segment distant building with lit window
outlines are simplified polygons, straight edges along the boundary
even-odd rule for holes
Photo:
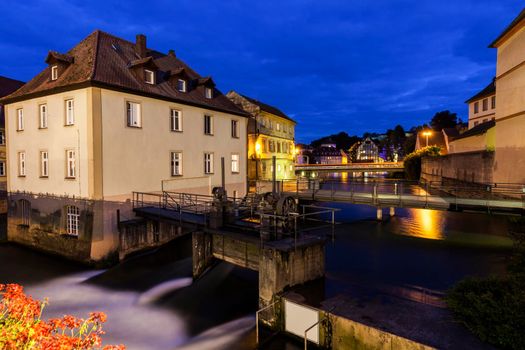
[[[367,138],[361,142],[358,147],[356,153],[356,162],[379,162],[380,158],[379,157],[379,149],[375,142],[369,138]]]
[[[230,91],[227,95],[236,105],[251,115],[248,124],[248,176],[249,180],[271,180],[273,171],[273,157],[276,156],[276,177],[278,180],[295,178],[295,171],[294,166],[296,154],[295,150],[294,139],[296,122],[291,118],[277,108],[252,98],[240,94],[234,91]]]

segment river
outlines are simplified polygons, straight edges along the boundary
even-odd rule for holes
[[[137,255],[108,270],[93,270],[65,260],[11,244],[0,245],[0,283],[19,283],[25,286],[28,293],[38,298],[48,297],[51,301],[45,312],[45,317],[60,316],[67,313],[85,317],[91,311],[105,311],[108,315],[105,343],[125,343],[129,349],[254,349],[254,326],[258,300],[258,278],[256,273],[221,263],[194,283],[191,278],[191,237],[183,237],[157,250]],[[328,296],[347,291],[364,294],[377,292],[396,293],[399,289],[416,288],[444,291],[466,276],[504,273],[510,241],[506,236],[507,218],[503,216],[413,209],[397,209],[396,216],[390,218],[386,209],[383,222],[377,222],[375,208],[365,206],[325,203],[342,209],[336,217],[339,222],[326,249],[326,275],[323,292]],[[285,341],[270,348],[297,349],[293,341]]]

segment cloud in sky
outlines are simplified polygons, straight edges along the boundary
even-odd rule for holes
[[[361,134],[366,131],[381,132],[398,124],[408,127],[427,122],[435,112],[450,108],[466,120],[467,113],[464,101],[486,85],[495,73],[495,51],[486,47],[522,9],[522,2],[518,0],[487,1],[481,0],[432,1],[382,0],[332,0],[318,1],[306,0],[250,2],[238,0],[222,1],[99,1],[61,1],[57,0],[25,1],[3,0],[0,5],[3,19],[0,23],[0,50],[5,53],[0,61],[0,74],[24,80],[28,80],[44,67],[44,59],[48,50],[66,51],[95,29],[100,29],[131,40],[137,32],[147,34],[149,46],[166,52],[169,48],[203,75],[212,75],[223,92],[234,89],[280,108],[298,121],[297,138],[303,142],[331,133],[345,131],[351,134]]]

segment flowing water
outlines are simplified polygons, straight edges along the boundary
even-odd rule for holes
[[[255,316],[258,302],[258,274],[222,262],[196,282],[191,280],[191,237],[183,237],[157,250],[139,255],[106,270],[93,270],[59,258],[50,256],[11,244],[0,245],[0,283],[21,283],[29,293],[38,298],[49,297],[50,303],[44,312],[47,318],[71,313],[84,318],[91,311],[105,311],[108,315],[105,343],[125,343],[129,349],[253,349]],[[510,240],[506,237],[507,217],[415,209],[396,209],[396,216],[390,218],[386,209],[382,223],[375,221],[376,209],[371,207],[336,203],[324,203],[343,209],[336,216],[337,221],[344,222],[332,232],[327,229],[332,238],[326,247],[326,276],[323,293],[328,297],[343,292],[374,294],[377,290],[395,294],[399,289],[417,287],[443,291],[465,276],[504,273]],[[296,348],[291,340],[270,346],[279,350]]]

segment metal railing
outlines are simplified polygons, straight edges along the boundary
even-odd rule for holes
[[[276,304],[280,302],[280,300],[277,300],[265,307],[258,310],[257,309],[256,316],[256,345],[259,345],[259,327],[260,313],[269,309],[276,305]]]
[[[395,179],[372,179],[345,181],[329,179],[313,179],[297,178],[282,185],[288,191],[284,192],[313,199],[334,200],[344,200],[349,202],[376,205],[422,206],[427,207],[437,203],[436,201],[442,199],[444,203],[458,206],[470,202],[474,205],[479,205],[485,207],[490,211],[494,202],[498,202],[498,207],[505,207],[505,201],[512,208],[520,208],[525,209],[525,184],[507,183],[478,184],[441,181],[411,181]]]

